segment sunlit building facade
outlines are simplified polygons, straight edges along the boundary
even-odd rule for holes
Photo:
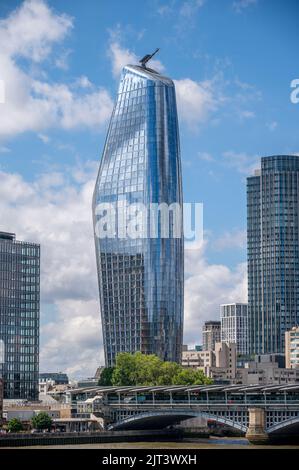
[[[220,305],[221,333],[221,341],[224,342],[235,343],[237,348],[237,354],[242,355],[248,355],[248,315],[247,304],[243,303],[231,303],[229,304],[224,304]]]
[[[38,400],[39,347],[40,290],[40,248],[39,244],[17,241],[13,233],[0,232],[0,376],[3,380],[4,398],[9,399],[26,399],[31,401]]]
[[[261,158],[261,170],[257,170],[254,175],[247,179],[247,233],[248,255],[248,310],[249,332],[249,354],[285,353],[285,332],[299,323],[299,215],[298,207],[299,201],[299,157],[290,155],[279,155]]]
[[[286,368],[295,368],[299,369],[299,326],[294,326],[293,328],[285,333],[285,354]]]
[[[183,326],[183,228],[179,229],[179,236],[174,236],[174,212],[169,211],[169,237],[162,234],[160,220],[158,214],[156,237],[149,235],[150,217],[148,213],[140,223],[146,231],[142,236],[133,237],[127,235],[128,222],[121,207],[142,204],[146,206],[164,203],[168,206],[177,203],[182,207],[181,167],[175,88],[172,80],[142,66],[126,66],[123,70],[116,100],[111,119],[94,192],[93,207],[96,251],[102,324],[106,366],[113,366],[117,352],[137,352],[157,354],[161,359],[180,362],[181,357]],[[105,212],[98,209],[103,204],[114,204],[117,209],[116,237],[112,232],[105,237],[99,236],[97,228]]]

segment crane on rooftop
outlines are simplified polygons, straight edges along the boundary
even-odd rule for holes
[[[153,58],[152,57],[159,51],[159,48],[157,48],[152,54],[148,54],[143,57],[139,62],[140,62],[142,67],[146,68],[146,65],[149,60]]]

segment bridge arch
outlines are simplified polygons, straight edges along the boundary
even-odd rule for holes
[[[182,421],[193,418],[200,417],[213,420],[219,423],[227,425],[240,431],[246,433],[248,427],[241,422],[212,413],[199,411],[197,412],[178,411],[174,410],[172,411],[144,412],[139,414],[131,415],[108,426],[108,430],[137,429],[154,429],[166,427],[170,425],[177,424]]]
[[[290,418],[275,424],[267,428],[267,433],[271,434],[283,430],[289,430],[293,427],[298,426],[299,428],[299,414],[298,416],[294,416]]]

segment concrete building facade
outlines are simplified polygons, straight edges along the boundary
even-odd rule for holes
[[[202,350],[205,351],[214,350],[215,348],[215,343],[221,341],[221,322],[219,321],[206,321],[203,326],[202,331]]]
[[[289,368],[299,368],[299,326],[294,327],[285,333],[285,351],[286,367]]]

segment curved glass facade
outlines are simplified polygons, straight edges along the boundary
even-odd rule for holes
[[[142,204],[147,208],[152,204],[164,204],[168,206],[174,203],[179,203],[182,216],[182,197],[180,151],[175,91],[173,82],[154,71],[140,66],[127,66],[123,69],[116,101],[109,127],[94,193],[93,208],[101,313],[106,365],[113,365],[118,352],[132,352],[155,353],[164,360],[180,361],[183,329],[183,232],[181,223],[178,235],[173,236],[175,223],[173,212],[169,211],[168,227],[169,237],[162,235],[161,221],[158,215],[158,224],[157,237],[148,236],[148,232],[138,237],[120,236],[120,232],[127,228],[128,222],[122,216],[117,217],[116,236],[99,237],[96,228],[103,215],[98,209],[101,204],[115,204],[117,216],[121,213],[120,204],[128,206]],[[148,211],[142,223],[147,230],[150,223],[150,216]]]

